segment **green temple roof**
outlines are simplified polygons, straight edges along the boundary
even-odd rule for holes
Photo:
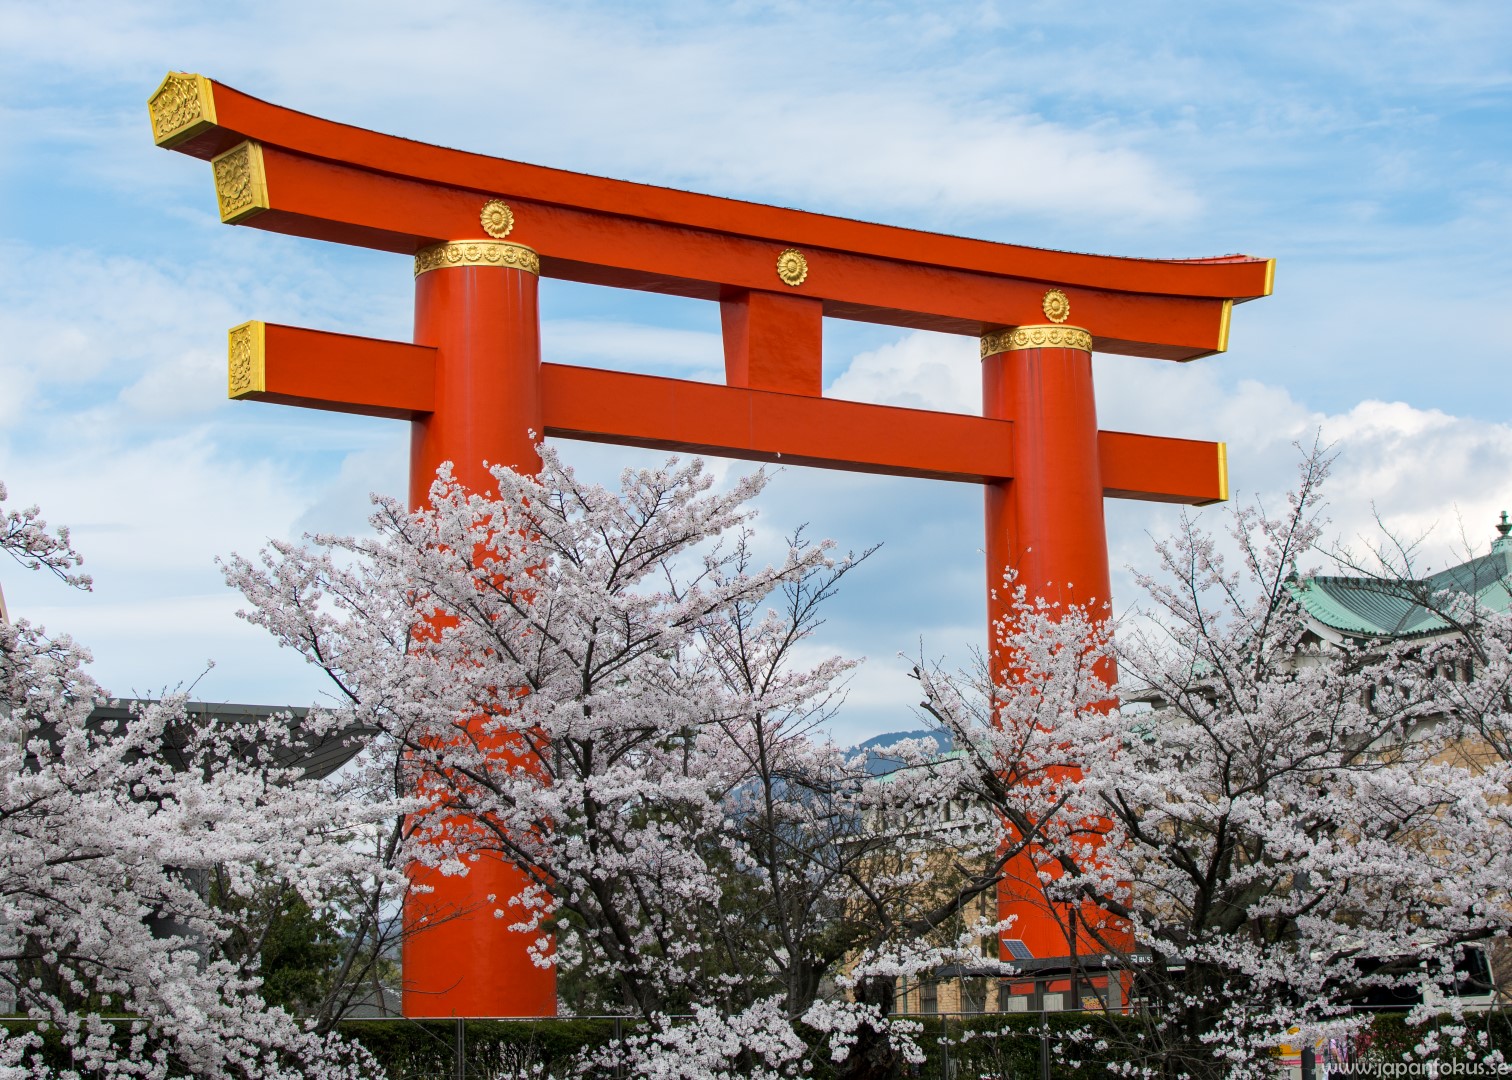
[[[1419,601],[1436,594],[1465,595],[1481,612],[1502,613],[1512,609],[1512,528],[1503,512],[1499,538],[1492,544],[1490,553],[1413,582],[1397,582],[1366,577],[1316,576],[1291,580],[1287,587],[1308,616],[1322,625],[1349,637],[1394,638],[1425,636],[1445,631],[1449,626],[1442,617]]]

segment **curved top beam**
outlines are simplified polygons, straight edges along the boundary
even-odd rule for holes
[[[171,72],[148,102],[157,144],[195,157],[228,161],[215,169],[223,219],[273,231],[410,254],[436,241],[484,237],[478,214],[488,198],[506,200],[516,223],[509,238],[540,252],[542,276],[713,299],[754,288],[820,300],[824,315],[973,335],[1006,326],[1043,321],[1040,302],[1047,287],[1067,293],[1074,323],[1090,330],[1098,350],[1186,361],[1225,349],[1231,306],[1271,292],[1274,261],[1241,255],[1189,260],[1152,260],[1064,252],[944,235],[565,171],[424,144],[348,126],[273,105],[198,75]],[[796,286],[777,276],[775,260],[790,247],[802,251],[810,272]],[[249,141],[252,150],[229,155]]]

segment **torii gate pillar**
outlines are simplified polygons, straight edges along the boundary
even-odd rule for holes
[[[1069,313],[1068,299],[1058,290],[1049,291],[1043,301],[1044,314],[1058,322],[1012,328],[982,337],[983,414],[1013,420],[1014,479],[985,484],[985,506],[990,675],[996,680],[1013,678],[1000,649],[999,627],[1011,628],[1014,587],[1003,582],[1004,569],[1012,566],[1029,599],[1099,611],[1110,602],[1110,583],[1089,332],[1063,323]],[[1051,913],[1039,881],[1035,853],[1027,850],[1009,861],[997,893],[997,920],[1015,919],[1006,937],[1020,940],[1034,958],[1066,955],[1070,936],[1076,936],[1076,952],[1101,951],[1064,913]],[[1116,675],[1110,665],[1105,674],[1111,683]]]
[[[539,264],[536,254],[524,245],[484,240],[463,245],[445,244],[428,249],[426,258],[416,265],[414,343],[435,349],[435,409],[413,420],[409,501],[416,508],[428,505],[430,486],[441,463],[452,461],[456,478],[466,488],[484,493],[495,486],[487,467],[503,465],[530,476],[539,471],[540,459],[536,447],[545,430],[541,391],[541,361],[537,296]],[[495,265],[476,259],[448,258],[457,249],[487,250],[497,256]]]
[[[989,620],[995,626],[1012,598],[1000,587],[1003,568],[1013,566],[1031,593],[1054,603],[1105,604],[1111,599],[1089,332],[1075,327],[1050,324],[1023,326],[982,337],[983,416],[1013,420],[1014,478],[985,485]],[[1067,307],[1064,295],[1053,290],[1044,306],[1057,311]]]
[[[541,465],[536,443],[544,434],[538,308],[538,256],[527,247],[497,241],[481,241],[460,245],[443,244],[428,249],[416,263],[414,343],[434,350],[434,408],[412,419],[409,501],[413,509],[428,506],[430,487],[442,463],[451,461],[455,478],[467,489],[484,494],[495,487],[487,467],[503,465],[533,476]],[[403,1010],[406,1016],[536,1017],[556,1014],[555,971],[531,964],[527,949],[540,934],[510,931],[510,924],[524,920],[528,913],[507,903],[531,883],[525,871],[492,852],[485,852],[464,877],[447,876],[415,862],[409,868],[412,888],[405,909]]]

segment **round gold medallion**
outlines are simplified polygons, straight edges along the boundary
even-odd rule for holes
[[[784,283],[791,287],[796,287],[800,285],[807,279],[808,267],[804,256],[798,249],[791,248],[784,250],[777,258],[777,274]]]
[[[1068,296],[1058,289],[1051,289],[1044,294],[1042,305],[1043,312],[1048,319],[1055,323],[1063,323],[1069,316],[1070,306]]]
[[[512,230],[514,223],[514,215],[508,204],[496,199],[485,203],[482,209],[480,218],[483,229],[489,236],[499,239],[507,237]]]

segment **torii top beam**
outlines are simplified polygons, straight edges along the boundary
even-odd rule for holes
[[[1225,350],[1232,304],[1271,294],[1274,261],[1239,255],[1187,260],[1150,260],[1063,252],[935,234],[565,171],[424,144],[348,126],[270,104],[203,77],[176,73],[167,77],[151,102],[156,143],[208,161],[250,140],[260,149],[260,176],[220,200],[223,220],[279,232],[411,255],[434,243],[477,234],[480,198],[506,198],[522,224],[514,239],[539,251],[541,276],[716,300],[735,290],[774,288],[772,261],[786,248],[802,250],[809,273],[790,293],[819,301],[824,316],[978,336],[998,328],[1041,321],[1041,297],[1049,286],[1064,290],[1098,351],[1186,361]]]

